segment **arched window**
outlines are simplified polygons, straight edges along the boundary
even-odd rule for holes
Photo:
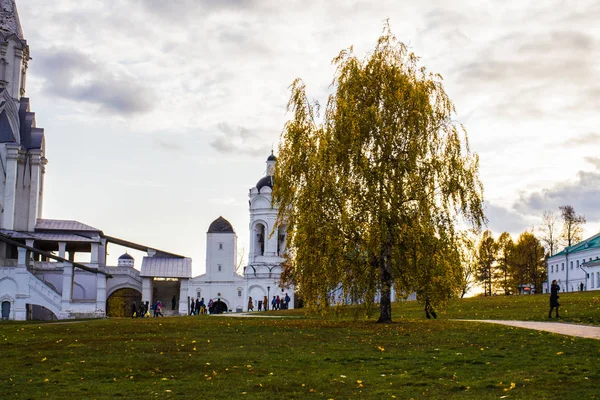
[[[7,79],[7,73],[6,75],[8,64],[8,62],[3,58],[1,58],[0,61],[0,81],[5,81],[2,83],[6,83],[7,82],[6,77]]]
[[[265,226],[261,223],[260,223],[256,225],[255,230],[256,235],[255,244],[255,255],[264,255],[265,248],[266,232]]]

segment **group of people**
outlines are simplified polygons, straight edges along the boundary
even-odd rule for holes
[[[189,311],[189,315],[196,315],[205,314],[207,313],[207,309],[206,307],[204,298],[202,297],[201,299],[195,298],[197,299],[191,298],[190,300]],[[208,308],[211,309],[213,304],[211,303],[213,303],[212,299],[209,299]]]
[[[291,299],[286,292],[285,297],[273,296],[273,298],[270,305],[272,310],[288,309]],[[263,300],[259,300],[257,306],[259,311],[268,311],[269,305],[268,297],[264,295]],[[250,295],[248,302],[248,311],[254,311],[254,302],[252,297]]]
[[[156,300],[150,308],[149,302],[150,301],[141,302],[139,308],[136,305],[135,300],[132,304],[131,313],[132,318],[139,318],[150,317],[150,309],[152,310],[154,317],[163,316],[162,311],[162,304],[160,300]]]

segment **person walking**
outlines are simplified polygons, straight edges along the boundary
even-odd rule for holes
[[[137,307],[135,301],[132,304],[131,310],[131,314],[132,318],[135,318],[136,317]]]
[[[156,316],[160,316],[164,317],[164,315],[162,313],[162,303],[159,299],[157,302],[156,309]]]
[[[248,302],[248,312],[253,311],[254,307],[253,304],[253,300],[251,296],[250,295]]]
[[[264,311],[268,311],[268,297],[265,295],[263,299],[263,303]]]
[[[560,288],[556,280],[553,280],[551,286],[550,304],[550,308],[548,316],[548,318],[552,318],[552,312],[554,308],[555,310],[555,316],[557,319],[560,318],[559,313],[559,307],[560,305],[558,301],[559,297],[558,293],[560,290]]]
[[[289,304],[291,300],[291,299],[288,294],[287,292],[285,295],[285,309],[289,309]]]
[[[190,302],[189,315],[194,315],[195,307],[195,303],[194,298],[191,298]]]

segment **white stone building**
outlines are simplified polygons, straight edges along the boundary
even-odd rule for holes
[[[189,298],[204,298],[205,304],[210,300],[224,302],[228,311],[248,311],[249,301],[255,310],[264,309],[264,299],[268,297],[268,306],[270,310],[273,297],[280,296],[280,301],[288,295],[290,301],[287,307],[294,308],[294,287],[285,288],[280,286],[282,256],[285,249],[285,230],[281,228],[273,232],[277,215],[277,208],[272,205],[273,176],[276,160],[272,153],[267,160],[267,172],[249,192],[250,227],[250,248],[248,265],[244,267],[242,276],[239,274],[237,256],[237,236],[231,224],[221,216],[211,224],[207,232],[206,273],[190,280]]]
[[[546,263],[548,280],[544,285],[544,292],[548,292],[549,286],[553,280],[557,280],[562,292],[569,292],[587,290],[600,290],[600,233],[599,233],[568,248],[548,258]]]
[[[75,221],[42,218],[45,168],[46,164],[44,131],[36,126],[35,114],[31,112],[29,99],[24,97],[27,68],[31,52],[23,35],[14,0],[0,0],[0,172],[4,179],[0,179],[0,308],[2,319],[62,319],[87,317],[130,316],[132,304],[162,302],[164,315],[187,315],[190,298],[204,297],[206,302],[220,300],[227,311],[245,311],[248,307],[249,296],[253,296],[255,310],[259,300],[269,295],[290,296],[293,306],[293,288],[286,290],[279,288],[280,267],[285,246],[285,234],[282,229],[271,235],[277,212],[270,204],[275,158],[272,154],[267,161],[267,173],[250,192],[250,218],[251,252],[249,262],[242,276],[238,273],[237,238],[232,226],[222,216],[212,223],[207,234],[206,273],[192,279],[192,263],[190,258],[107,235],[100,229]],[[132,256],[126,253],[119,258],[117,266],[106,265],[109,244],[146,252],[138,271]]]

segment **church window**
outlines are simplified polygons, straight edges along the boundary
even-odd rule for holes
[[[561,270],[564,270],[564,263],[561,263]]]
[[[570,268],[573,269],[573,261],[571,261],[570,264]]]
[[[218,271],[221,272],[222,271],[222,267],[219,263],[218,267]]]
[[[576,260],[576,266],[579,267],[579,260]]]
[[[201,295],[201,291],[197,291],[197,298],[201,298],[202,296]]]
[[[264,225],[260,223],[258,225],[257,223],[255,230],[256,234],[255,249],[255,255],[264,255],[265,247],[265,243],[266,237],[265,233],[266,229]]]
[[[238,297],[242,297],[242,291],[240,290],[238,290]]]
[[[551,272],[554,272],[554,267],[555,266],[551,265]]]
[[[8,65],[7,61],[3,58],[1,59],[0,60],[0,80],[5,81],[6,81],[6,70]]]
[[[219,246],[219,250],[223,250],[223,243],[219,243],[218,246]]]

